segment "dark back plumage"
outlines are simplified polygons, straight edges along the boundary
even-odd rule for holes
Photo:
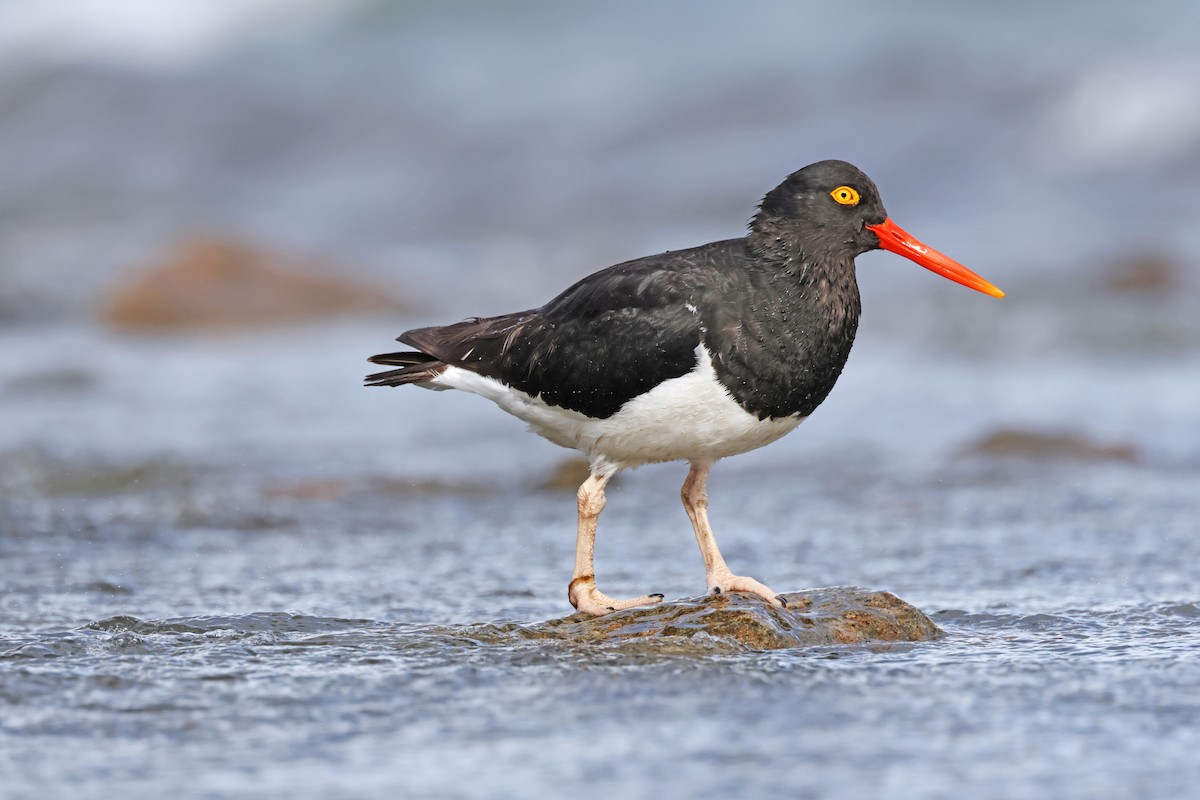
[[[762,418],[809,414],[827,396],[847,359],[861,312],[853,262],[855,255],[878,246],[878,239],[863,226],[887,218],[873,182],[847,162],[826,160],[794,173],[765,197],[746,237],[647,257],[616,265],[584,278],[539,309],[408,331],[397,340],[416,349],[373,356],[371,362],[397,368],[367,376],[369,386],[427,384],[450,366],[474,371],[559,407],[602,419],[616,413],[625,403],[666,380],[687,374],[697,365],[697,348],[702,342],[713,359],[716,376],[746,410]],[[853,209],[830,202],[829,190],[840,185],[852,186],[863,198]]]

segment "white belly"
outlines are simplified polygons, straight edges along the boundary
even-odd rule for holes
[[[795,429],[805,418],[799,416],[762,420],[742,409],[717,380],[708,351],[701,345],[697,347],[697,367],[689,374],[663,382],[646,394],[628,401],[617,413],[605,419],[592,419],[581,413],[546,404],[542,400],[465,369],[450,366],[429,384],[431,388],[452,388],[471,392],[492,400],[504,410],[526,422],[533,431],[556,444],[585,452],[594,466],[606,466],[618,469],[656,462],[676,460],[710,461],[756,449],[772,442]]]

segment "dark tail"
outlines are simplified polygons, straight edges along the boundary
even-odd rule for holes
[[[487,374],[489,369],[497,369],[497,363],[503,362],[510,347],[524,335],[527,329],[540,324],[540,317],[535,310],[486,318],[471,318],[451,325],[420,328],[408,331],[398,337],[398,341],[418,349],[377,355],[370,358],[369,362],[398,368],[366,376],[367,386],[395,386],[428,382],[446,370],[450,365]]]
[[[431,380],[446,369],[446,364],[434,357],[421,352],[410,351],[374,355],[367,360],[373,363],[383,365],[400,367],[366,376],[365,386],[397,386],[414,383],[422,383]]]

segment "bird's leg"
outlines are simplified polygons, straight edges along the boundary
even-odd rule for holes
[[[733,591],[750,593],[761,597],[774,606],[786,606],[786,600],[768,587],[752,578],[732,574],[719,550],[707,516],[708,501],[706,485],[711,463],[694,461],[681,490],[681,495],[685,509],[692,523],[706,568],[706,579],[709,592],[715,594]]]
[[[578,525],[575,566],[572,580],[568,589],[569,600],[578,611],[594,616],[599,616],[631,607],[656,604],[662,601],[663,594],[654,594],[631,599],[614,600],[597,589],[594,574],[594,548],[598,517],[605,505],[604,489],[612,475],[613,471],[597,470],[582,484],[578,492]]]

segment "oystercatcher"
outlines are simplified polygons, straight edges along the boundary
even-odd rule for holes
[[[537,309],[407,331],[397,339],[414,350],[376,355],[369,361],[395,368],[366,377],[370,386],[416,385],[436,390],[457,389],[484,396],[552,442],[587,454],[591,476],[579,487],[576,561],[567,596],[576,609],[591,616],[662,601],[662,593],[617,601],[596,587],[593,564],[595,534],[607,482],[620,470],[649,463],[680,460],[691,463],[681,494],[704,560],[709,592],[749,592],[779,606],[786,601],[756,579],[732,574],[719,551],[707,517],[706,481],[714,461],[767,445],[795,429],[827,397],[848,359],[861,311],[853,259],[878,247],[895,252],[945,277],[997,298],[1004,294],[989,282],[908,234],[888,218],[874,183],[849,162],[830,160],[809,165],[791,175],[762,199],[747,236],[637,259],[593,273]]]

